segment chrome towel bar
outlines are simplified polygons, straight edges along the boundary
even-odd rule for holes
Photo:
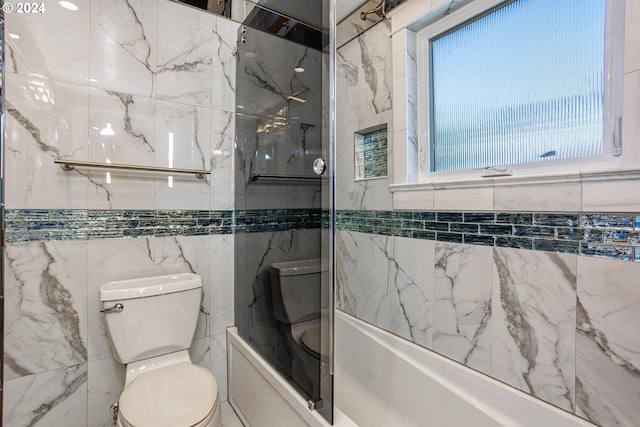
[[[60,159],[55,159],[53,163],[61,165],[62,170],[68,171],[72,170],[76,167],[85,167],[109,169],[130,170],[147,171],[180,174],[193,174],[199,179],[203,179],[205,175],[209,175],[211,171],[202,170],[174,168],[156,167],[152,166],[132,165],[83,161],[79,161]]]
[[[252,174],[250,178],[252,182],[253,181],[257,181],[260,179],[280,179],[303,180],[318,180],[323,179],[319,176],[293,175],[289,175],[267,174]]]

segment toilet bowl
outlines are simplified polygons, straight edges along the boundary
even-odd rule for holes
[[[117,426],[124,427],[218,427],[220,423],[220,404],[216,379],[210,371],[192,363],[188,351],[196,328],[202,292],[201,278],[194,274],[185,273],[105,283],[99,290],[108,333],[115,359],[126,365],[125,387],[118,402]]]
[[[321,339],[321,331],[326,330],[327,324],[328,302],[323,300],[321,289],[321,275],[328,271],[327,264],[318,259],[301,260],[275,263],[271,264],[270,269],[273,314],[280,326],[281,331],[293,353],[291,373],[294,380],[312,399],[318,397],[318,382],[322,363],[328,363],[328,339]]]

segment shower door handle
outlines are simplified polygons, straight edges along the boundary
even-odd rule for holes
[[[326,163],[324,159],[322,158],[316,158],[313,163],[313,170],[316,175],[322,175],[324,172],[326,168]]]

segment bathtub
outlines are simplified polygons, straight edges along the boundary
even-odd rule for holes
[[[334,425],[341,427],[361,426],[366,427],[385,426],[484,427],[593,426],[588,422],[445,358],[340,312],[336,312],[335,328]],[[318,414],[307,409],[307,403],[254,351],[240,338],[233,327],[228,330],[229,401],[245,424],[252,427],[269,427],[329,426]]]

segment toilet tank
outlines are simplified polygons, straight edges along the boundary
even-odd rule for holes
[[[189,273],[167,275],[108,282],[101,286],[99,295],[104,310],[122,303],[123,309],[119,312],[113,311],[104,313],[105,321],[115,358],[124,364],[189,348],[196,329],[202,294],[202,281],[199,275]]]
[[[270,269],[272,300],[274,317],[280,322],[292,324],[321,317],[321,310],[328,305],[326,300],[322,298],[321,285],[321,275],[328,271],[328,264],[320,259],[306,259],[302,260],[281,262],[271,264]]]

